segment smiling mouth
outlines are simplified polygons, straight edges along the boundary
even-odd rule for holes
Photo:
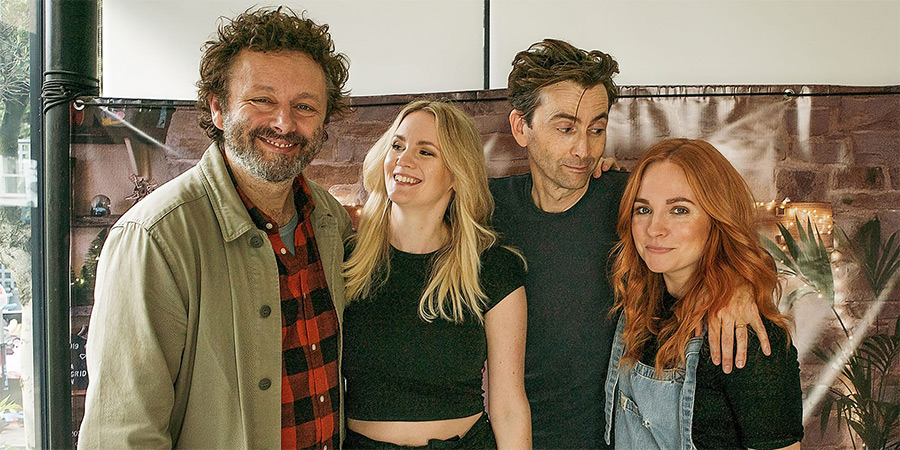
[[[421,183],[421,180],[399,174],[395,174],[393,177],[394,180],[401,183],[414,185],[415,184]]]
[[[284,149],[288,149],[293,147],[297,145],[296,143],[274,141],[262,136],[257,136],[257,138],[266,143],[277,148]]]
[[[659,254],[665,253],[673,249],[666,247],[645,246],[645,248],[648,252],[652,253]]]

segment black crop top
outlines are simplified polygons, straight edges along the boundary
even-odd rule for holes
[[[424,421],[450,419],[470,416],[483,410],[482,373],[487,354],[486,337],[483,325],[471,317],[459,325],[442,319],[426,322],[418,314],[419,301],[427,281],[434,254],[410,254],[391,248],[389,279],[368,298],[352,302],[345,309],[343,319],[343,355],[342,370],[346,387],[345,405],[346,417],[359,420],[386,421]],[[524,267],[520,258],[505,248],[495,246],[482,253],[481,286],[487,297],[484,313],[524,283]]]

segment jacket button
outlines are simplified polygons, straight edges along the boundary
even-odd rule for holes
[[[260,308],[259,313],[262,318],[266,318],[270,316],[271,312],[271,307],[267,305],[264,305]]]
[[[259,385],[260,390],[266,390],[270,388],[271,387],[271,383],[270,379],[266,378],[264,378],[259,381],[258,387]]]
[[[250,238],[250,245],[254,248],[259,248],[263,245],[263,240],[260,236],[256,235],[255,235]]]

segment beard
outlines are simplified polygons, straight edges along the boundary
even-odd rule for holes
[[[309,138],[297,132],[279,134],[266,126],[261,126],[248,130],[246,122],[232,119],[230,115],[226,114],[224,124],[224,142],[226,147],[232,154],[235,162],[255,178],[267,182],[277,183],[296,178],[320,152],[326,139],[323,127],[319,127]],[[287,142],[298,147],[295,151],[289,154],[279,153],[273,154],[267,159],[263,150],[259,148],[256,140],[257,136]]]

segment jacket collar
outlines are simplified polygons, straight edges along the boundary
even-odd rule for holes
[[[214,142],[204,153],[197,166],[209,197],[212,206],[220,226],[223,238],[227,242],[231,242],[247,232],[256,228],[247,210],[239,196],[230,177],[224,157]]]

